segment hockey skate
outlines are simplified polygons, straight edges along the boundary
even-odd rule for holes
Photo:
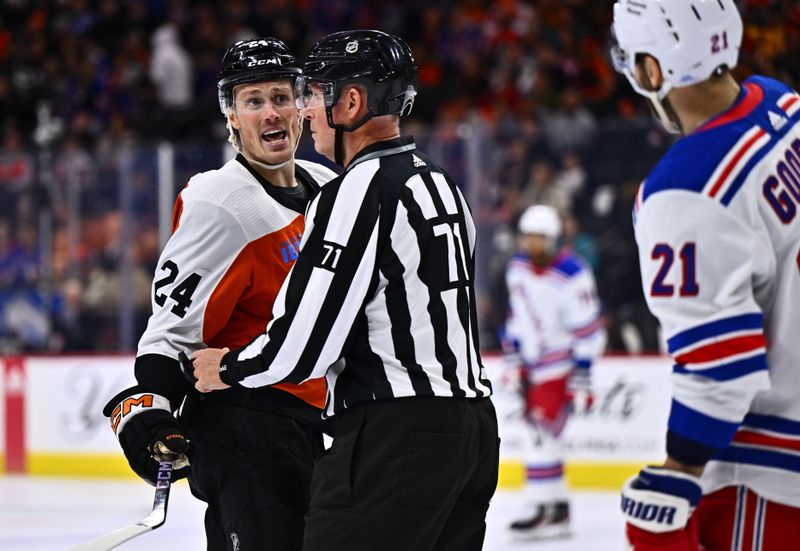
[[[571,537],[569,505],[566,500],[538,505],[534,508],[531,515],[513,522],[509,527],[513,539],[517,541],[530,541]]]

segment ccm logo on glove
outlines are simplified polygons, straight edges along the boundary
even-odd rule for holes
[[[167,399],[161,396],[150,393],[143,393],[130,396],[126,398],[115,407],[111,413],[110,420],[111,427],[115,435],[119,433],[132,412],[136,413],[153,408],[169,410],[169,403]]]

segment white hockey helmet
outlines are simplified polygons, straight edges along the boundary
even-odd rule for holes
[[[560,237],[562,228],[560,217],[556,209],[550,206],[544,205],[533,205],[525,210],[518,223],[518,230],[520,234],[533,235],[542,235],[552,240],[556,240]]]
[[[615,69],[626,76],[635,91],[651,99],[661,121],[668,130],[678,131],[676,125],[666,115],[661,102],[673,88],[692,85],[706,80],[723,69],[733,69],[737,64],[743,33],[743,23],[734,0],[619,0],[615,3],[612,36],[616,43],[612,47],[611,56]],[[648,54],[658,60],[664,77],[664,83],[659,91],[648,91],[637,84],[634,73],[636,59],[639,54]]]

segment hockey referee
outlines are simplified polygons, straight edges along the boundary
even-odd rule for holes
[[[483,545],[486,513],[497,483],[498,447],[496,416],[489,398],[491,391],[479,354],[474,277],[475,227],[465,198],[446,172],[418,149],[410,136],[400,136],[399,118],[410,113],[418,85],[418,70],[410,49],[400,38],[377,31],[347,31],[327,35],[312,48],[297,83],[297,96],[310,127],[317,151],[344,167],[344,174],[328,183],[308,208],[301,252],[276,301],[267,331],[239,350],[207,349],[193,354],[197,389],[204,393],[233,386],[257,387],[326,376],[329,388],[324,416],[337,416],[334,445],[316,462],[303,545],[304,551],[479,550]]]

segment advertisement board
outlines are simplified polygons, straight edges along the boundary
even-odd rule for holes
[[[133,384],[133,358],[127,356],[3,358],[0,382],[0,439],[6,472],[92,476],[129,475],[129,471],[101,408],[118,391]],[[570,419],[564,433],[568,478],[573,485],[597,487],[612,486],[644,464],[664,461],[665,429],[670,400],[670,361],[664,357],[602,357],[593,368],[594,403],[591,409]],[[521,439],[532,437],[523,419],[520,397],[510,394],[506,385],[501,384],[504,366],[500,356],[488,355],[483,360],[495,388],[494,401],[497,409],[501,441],[501,485],[518,487],[522,482],[524,460],[519,452]]]

